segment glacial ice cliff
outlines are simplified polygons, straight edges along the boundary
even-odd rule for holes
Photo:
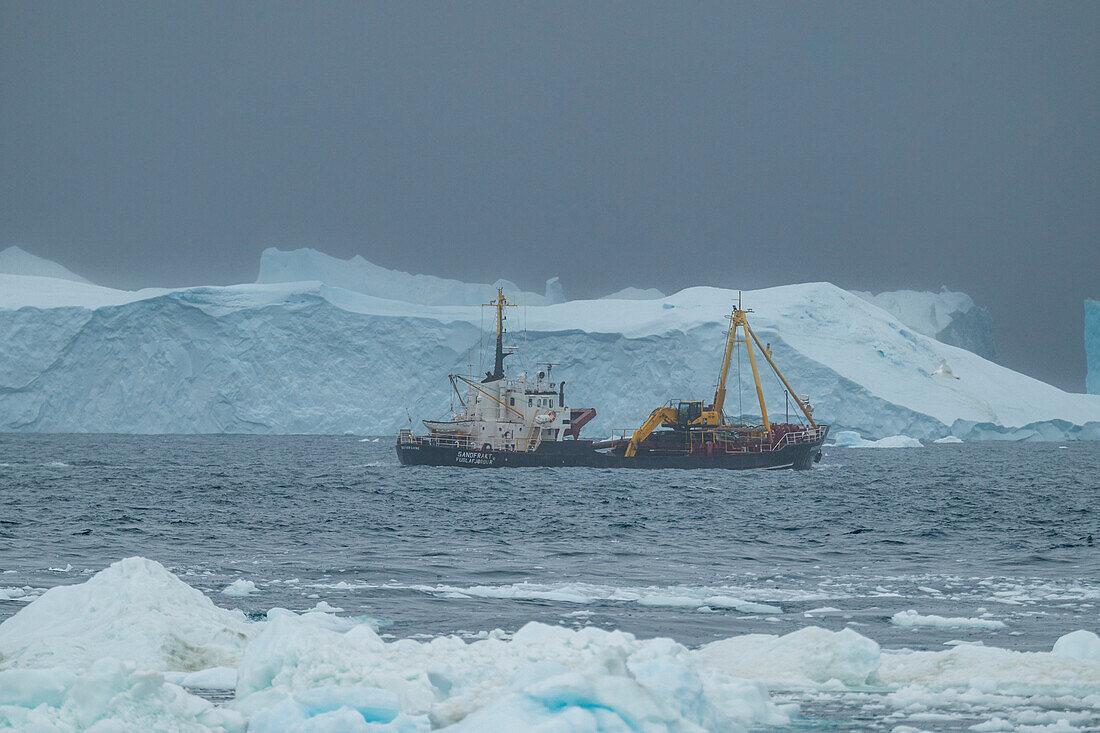
[[[1086,391],[1091,394],[1100,395],[1100,300],[1089,299],[1085,300],[1085,325],[1084,334],[1087,364]]]
[[[858,295],[889,312],[911,329],[945,343],[963,348],[993,361],[996,357],[992,318],[986,307],[979,306],[965,293],[950,291],[944,286],[939,293],[904,290],[885,292],[874,294],[854,291]]]
[[[385,433],[446,414],[450,399],[447,373],[479,372],[481,354],[489,349],[480,306],[456,303],[441,305],[373,295],[316,281],[122,291],[67,280],[20,275],[0,277],[0,431],[186,433]],[[769,344],[794,387],[810,397],[822,421],[872,437],[890,436],[1033,439],[1100,438],[1100,396],[1070,394],[922,334],[866,300],[825,282],[745,292],[757,334]],[[599,416],[585,431],[594,438],[641,422],[652,408],[674,397],[705,396],[713,389],[723,341],[723,322],[736,292],[713,288],[691,288],[667,297],[642,300],[603,299],[543,305],[531,303],[511,314],[509,341],[519,348],[511,368],[533,370],[537,361],[554,360],[556,379],[565,380],[569,405],[597,407]],[[748,365],[734,364],[726,402],[727,413],[753,415],[755,402]],[[766,376],[764,387],[772,412],[785,402],[778,380]],[[457,288],[447,296],[484,302],[484,293]],[[409,289],[407,297],[424,300],[427,290]],[[516,293],[521,303],[545,297]],[[300,274],[324,275],[316,266]]]

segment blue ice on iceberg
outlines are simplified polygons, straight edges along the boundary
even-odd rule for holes
[[[259,284],[129,292],[38,274],[0,274],[0,431],[26,432],[384,434],[407,424],[406,408],[415,420],[441,417],[449,404],[447,375],[478,365],[485,292],[493,287],[389,271],[366,262],[336,260],[311,250],[267,251]],[[950,434],[968,440],[995,438],[1056,440],[1100,438],[1100,395],[1070,394],[921,333],[869,301],[827,283],[805,283],[743,293],[754,309],[754,329],[772,348],[788,379],[812,401],[820,421],[875,437],[901,435],[931,440]],[[546,294],[519,293],[523,308],[509,324],[520,348],[513,365],[531,372],[545,358],[563,361],[554,374],[567,381],[570,404],[595,406],[599,413],[586,431],[605,436],[610,428],[642,423],[652,406],[677,395],[701,394],[714,380],[723,344],[723,322],[738,292],[698,286],[669,296],[635,300],[615,298],[546,304]],[[748,369],[731,376],[728,394],[754,392]],[[765,396],[772,408],[785,402],[778,380],[764,380]],[[946,361],[956,379],[937,371]],[[739,405],[729,398],[728,413]]]

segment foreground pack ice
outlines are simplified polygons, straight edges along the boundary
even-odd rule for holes
[[[132,557],[111,566],[81,585],[53,588],[0,625],[0,727],[62,731],[95,730],[350,731],[736,731],[751,727],[797,725],[798,705],[776,703],[775,694],[806,699],[841,693],[873,695],[872,707],[898,715],[939,711],[940,720],[957,717],[989,723],[1034,720],[1034,709],[1057,710],[1072,729],[1100,723],[1100,641],[1092,631],[1079,630],[1058,639],[1049,653],[1022,653],[997,648],[965,645],[938,652],[889,651],[851,629],[835,632],[811,626],[783,636],[759,634],[728,638],[692,650],[669,639],[639,639],[628,633],[591,628],[568,629],[531,622],[511,635],[497,630],[471,643],[454,636],[384,641],[371,623],[314,612],[300,614],[273,608],[262,621],[248,621],[238,612],[221,609],[153,561]],[[231,689],[229,702],[215,705],[180,686]]]
[[[479,305],[423,304],[432,288],[455,289],[454,281],[424,283],[392,274],[410,289],[405,301],[386,289],[385,298],[315,281],[128,292],[52,277],[0,274],[0,430],[58,432],[214,433],[389,433],[408,426],[407,408],[414,422],[447,414],[450,387],[438,375],[479,370],[483,317]],[[858,296],[826,283],[811,283],[746,292],[757,334],[770,344],[790,381],[814,396],[815,415],[838,429],[858,429],[865,439],[889,436],[1033,439],[1100,439],[1100,396],[1070,394],[915,331],[891,313]],[[533,371],[546,353],[556,355],[555,375],[568,383],[575,402],[596,406],[599,416],[585,429],[595,436],[642,423],[652,406],[713,383],[715,365],[695,356],[722,352],[724,315],[738,294],[717,288],[691,288],[663,298],[577,301],[519,307],[509,324],[520,350],[513,363]],[[752,414],[752,378],[744,371],[739,391],[732,374],[726,412]],[[493,295],[488,284],[452,294],[462,303]],[[368,277],[344,283],[369,291],[386,280],[370,270]],[[780,384],[770,381],[764,384],[768,404],[785,402]],[[305,275],[285,263],[274,279]],[[317,274],[334,279],[325,262]]]

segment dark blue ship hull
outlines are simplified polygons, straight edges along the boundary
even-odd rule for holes
[[[430,439],[414,442],[399,442],[396,447],[398,459],[403,465],[444,466],[483,468],[564,466],[569,467],[674,469],[808,469],[820,459],[824,434],[816,441],[783,445],[779,449],[710,455],[664,454],[643,453],[630,457],[594,449],[591,440],[572,440],[542,443],[536,450],[527,452],[459,447],[432,443]]]

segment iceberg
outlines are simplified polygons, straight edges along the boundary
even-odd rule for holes
[[[55,730],[321,731],[427,732],[644,730],[659,733],[748,730],[792,725],[798,708],[788,701],[856,693],[876,716],[913,711],[955,710],[961,701],[989,717],[1024,724],[1037,708],[1072,717],[1083,727],[1096,725],[1095,698],[1100,685],[1100,641],[1092,631],[1079,630],[1060,637],[1049,652],[1021,652],[987,646],[957,645],[946,651],[891,650],[849,628],[837,632],[811,625],[784,635],[752,634],[720,639],[693,650],[668,638],[640,639],[627,632],[590,627],[571,629],[532,622],[511,633],[496,629],[472,641],[446,635],[385,640],[363,619],[274,609],[257,621],[220,608],[154,561],[129,557],[76,586],[54,587],[0,625],[0,728]],[[189,690],[203,688],[231,691],[228,701],[214,705]]]
[[[268,248],[262,252],[257,283],[289,283],[315,281],[370,296],[426,305],[480,306],[495,297],[498,288],[503,288],[514,302],[529,305],[544,305],[565,301],[559,278],[552,278],[547,281],[545,295],[522,291],[516,284],[506,280],[498,280],[491,284],[475,284],[427,275],[412,274],[381,267],[357,255],[348,260],[341,260],[309,248],[303,248],[290,251]]]
[[[445,414],[450,399],[446,373],[479,372],[485,286],[393,273],[330,258],[267,250],[260,279],[324,277],[344,285],[318,280],[130,291],[32,275],[0,275],[0,426],[2,431],[37,432],[385,434]],[[870,302],[828,283],[807,283],[745,292],[743,298],[755,309],[753,325],[797,389],[810,396],[818,418],[837,430],[858,429],[863,436],[878,437],[1043,440],[1100,439],[1100,395],[1073,395],[920,333]],[[651,408],[676,395],[703,394],[714,380],[723,343],[723,323],[737,291],[699,287],[649,300],[577,300],[548,305],[529,304],[513,315],[509,340],[518,347],[512,367],[534,372],[538,360],[554,358],[572,404],[590,404],[599,410],[591,434],[642,423]],[[733,366],[728,387],[726,413],[753,418],[754,390],[749,369]],[[785,403],[783,386],[769,377],[762,386],[773,411]],[[948,362],[953,378],[936,372]]]
[[[939,293],[903,290],[873,294],[854,291],[858,295],[890,313],[908,327],[942,342],[963,348],[990,360],[996,359],[992,317],[985,307],[979,306],[965,293],[950,291],[944,286]]]
[[[628,287],[602,297],[601,299],[608,300],[650,300],[661,299],[666,297],[663,292],[655,288],[641,289],[633,287]]]
[[[1100,300],[1089,299],[1085,300],[1085,326],[1084,335],[1087,364],[1086,391],[1091,394],[1100,394]]]
[[[856,431],[840,431],[835,436],[833,447],[866,448],[918,448],[923,447],[920,441],[914,438],[903,435],[888,436],[877,440],[869,440],[862,438]]]
[[[72,272],[58,263],[31,254],[17,246],[11,246],[0,252],[0,274],[53,278],[67,281],[90,285],[88,280]]]

